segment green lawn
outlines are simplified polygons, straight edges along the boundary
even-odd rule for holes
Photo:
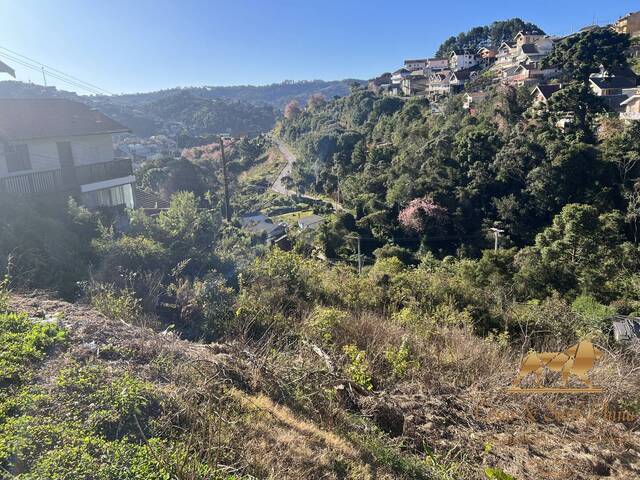
[[[313,210],[308,209],[306,210],[302,210],[280,215],[273,218],[274,223],[286,223],[289,225],[293,225],[297,224],[298,220],[305,217],[309,216],[313,214]]]
[[[269,149],[268,153],[262,161],[240,175],[239,180],[244,183],[254,183],[265,179],[272,183],[286,164],[286,161],[277,148],[274,147]]]

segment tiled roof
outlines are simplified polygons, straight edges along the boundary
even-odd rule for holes
[[[81,103],[63,99],[41,98],[19,99],[0,99],[0,138],[10,141],[43,138],[78,136],[129,132],[129,129],[98,111],[92,109]]]

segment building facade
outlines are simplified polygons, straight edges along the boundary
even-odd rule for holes
[[[112,134],[129,132],[129,129],[102,114],[80,103],[62,99],[39,98],[35,99],[0,99],[0,192],[7,194],[33,196],[55,194],[72,195],[89,208],[121,206],[135,208],[135,178],[133,174],[131,160],[126,158],[114,158]]]

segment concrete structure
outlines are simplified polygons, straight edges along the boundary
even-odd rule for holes
[[[131,160],[114,158],[112,134],[129,132],[129,129],[83,104],[63,99],[36,98],[32,99],[0,99],[0,192],[19,195],[34,195],[57,194],[72,195],[88,207],[135,206],[134,183]]]
[[[612,25],[612,28],[619,33],[627,34],[631,37],[640,37],[640,11],[630,13],[624,16]]]
[[[620,117],[622,120],[633,121],[640,121],[640,89],[638,89],[635,94],[626,100],[621,103],[621,106],[624,107],[624,111],[620,113]]]
[[[449,68],[453,71],[468,69],[475,66],[479,64],[479,59],[477,55],[469,52],[458,52],[452,51],[449,57]]]

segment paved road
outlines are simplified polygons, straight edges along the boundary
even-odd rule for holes
[[[287,189],[287,188],[283,181],[285,177],[290,176],[293,166],[297,160],[295,156],[286,144],[279,139],[273,138],[273,141],[281,152],[287,163],[278,176],[272,185],[272,190],[283,195],[291,196],[294,195],[311,200],[318,201],[318,200],[327,201],[327,200],[318,198],[307,194],[300,194],[296,191]],[[332,200],[330,202],[333,206],[334,210],[344,210],[344,206]]]
[[[284,178],[291,175],[293,166],[296,161],[296,157],[284,143],[279,140],[274,138],[273,140],[287,162],[278,176],[272,185],[271,189],[280,194],[290,196],[295,194],[296,192],[287,189],[286,185],[284,183]]]

